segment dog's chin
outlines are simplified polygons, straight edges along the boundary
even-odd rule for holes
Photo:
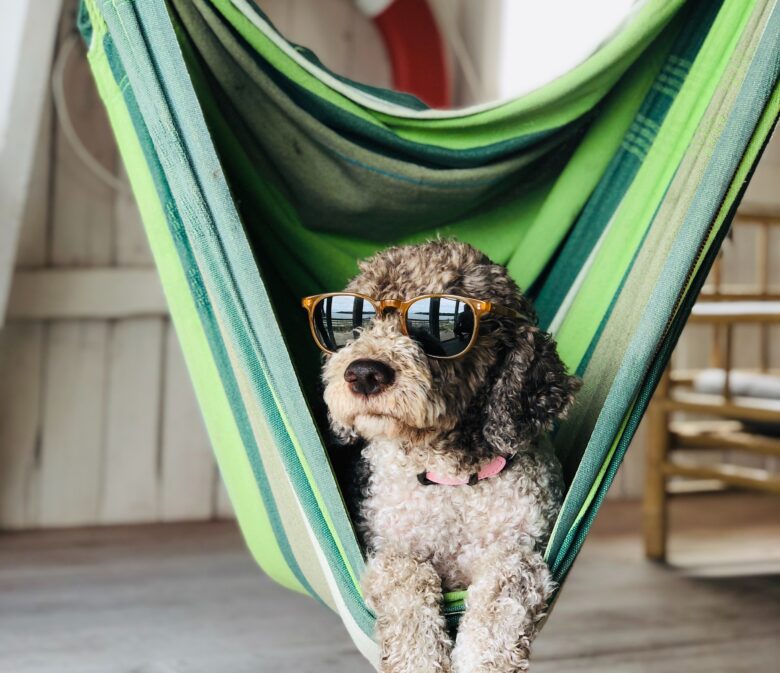
[[[364,412],[355,415],[352,426],[359,435],[364,438],[369,440],[382,438],[389,439],[398,439],[406,437],[409,433],[409,428],[402,422],[398,419],[389,415]]]

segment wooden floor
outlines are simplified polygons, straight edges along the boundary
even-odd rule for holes
[[[0,673],[246,673],[369,672],[369,668],[353,648],[337,617],[311,600],[281,590],[256,570],[231,523],[216,523],[9,534],[0,536]],[[600,672],[641,673],[777,673],[780,659],[780,500],[757,496],[697,497],[676,503],[673,515],[672,568],[643,562],[637,535],[638,508],[629,504],[608,502],[548,623],[537,642],[532,670],[536,673]]]

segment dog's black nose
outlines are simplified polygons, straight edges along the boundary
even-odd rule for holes
[[[352,362],[346,369],[344,373],[344,378],[352,391],[357,394],[368,395],[377,394],[394,382],[395,371],[388,365],[380,361],[368,359],[359,359]]]

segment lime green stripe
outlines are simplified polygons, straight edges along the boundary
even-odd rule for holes
[[[304,593],[304,589],[289,569],[276,542],[237,428],[184,275],[153,180],[137,137],[120,88],[115,81],[102,46],[106,29],[103,21],[91,0],[87,0],[93,31],[88,58],[101,96],[106,106],[142,217],[182,349],[204,417],[208,433],[217,455],[218,463],[239,521],[254,557],[267,574],[286,587]]]
[[[614,371],[604,374],[594,369],[585,373],[588,378],[607,387],[609,396],[605,403],[591,399],[595,412],[600,410],[600,416],[559,518],[574,521],[576,513],[571,511],[582,496],[583,488],[591,488],[590,473],[594,471],[594,463],[601,466],[600,447],[607,438],[611,442],[625,422],[625,414],[632,415],[630,400],[636,398],[659,341],[669,337],[665,327],[667,318],[679,305],[679,286],[691,287],[687,275],[697,255],[699,243],[725,215],[719,207],[722,198],[735,198],[734,184],[741,185],[745,175],[745,161],[749,167],[755,157],[755,139],[765,133],[758,115],[764,108],[768,79],[773,78],[771,40],[763,40],[773,4],[767,3],[756,10],[742,42],[734,52],[735,61],[724,79],[725,85],[711,101],[706,123],[698,131],[699,138],[689,147],[689,156],[695,160],[680,170],[674,187],[666,197],[672,210],[667,216],[661,207],[655,220],[661,224],[685,218],[685,226],[669,226],[677,235],[672,248],[647,241],[643,247],[644,254],[656,253],[665,264],[650,302],[646,305],[642,295],[644,284],[654,283],[653,274],[636,272],[636,287],[626,286],[624,299],[639,306],[643,313],[641,325],[616,315],[613,330],[631,335],[631,344],[628,349],[603,342],[604,353],[594,356],[594,362],[609,356],[609,351],[626,352],[626,357],[613,384]],[[572,538],[560,522],[556,536],[559,540],[566,535],[560,555],[566,554]],[[590,434],[593,423],[585,423],[584,434]],[[584,440],[575,436],[567,439],[576,445]],[[742,157],[742,152],[752,133],[753,139]],[[732,166],[735,174],[728,172]]]
[[[590,363],[584,373],[587,388],[580,394],[580,401],[559,436],[559,441],[566,446],[584,446],[608,392],[622,356],[628,346],[634,327],[638,322],[679,230],[683,226],[688,207],[703,178],[703,169],[712,154],[712,142],[721,135],[716,127],[724,119],[723,106],[732,102],[737,92],[733,85],[742,81],[745,75],[738,66],[730,65],[726,73],[727,87],[723,87],[708,100],[709,105],[667,190],[661,203],[657,204],[650,230],[642,241],[631,269],[623,283],[608,322],[599,335]],[[754,30],[743,33],[739,48],[745,53],[751,53],[751,42],[757,38]],[[575,302],[584,301],[582,295],[578,295]],[[754,17],[757,26],[759,17]]]
[[[729,3],[721,10],[688,76],[692,86],[684,88],[673,104],[659,132],[656,142],[624,199],[603,244],[597,254],[597,258],[557,335],[560,355],[571,366],[577,366],[584,356],[642,239],[667,188],[689,145],[722,77],[754,4],[750,3]]]
[[[270,390],[278,409],[286,430],[295,449],[297,455],[313,494],[316,500],[323,518],[334,540],[345,567],[356,588],[360,592],[360,586],[355,569],[352,567],[337,530],[331,517],[329,509],[319,489],[306,456],[295,433],[273,386],[269,386]],[[270,375],[261,361],[267,380]],[[323,449],[323,458],[326,459]]]
[[[268,418],[261,407],[249,404],[247,408],[247,416],[252,428],[262,459],[268,485],[291,550],[301,571],[315,592],[331,609],[336,610],[336,605],[313,546],[315,542],[310,538],[294,488],[287,473],[268,424]],[[226,341],[226,349],[236,372],[236,378],[243,399],[252,399],[251,384],[238,366],[235,350]]]
[[[615,438],[597,475],[570,529],[576,527],[585,515],[589,507],[596,495],[606,474],[629,419],[630,412],[625,418],[616,437]],[[558,518],[552,531],[548,541],[544,556],[546,561],[549,561],[549,556],[553,548],[553,541],[557,538],[559,525],[562,519]]]
[[[284,411],[284,407],[279,398],[275,386],[270,384],[272,377],[267,364],[261,355],[256,360],[262,371],[263,376],[269,384],[268,388],[288,436],[295,451],[325,524],[333,538],[339,553],[343,559],[346,570],[353,584],[358,588],[357,573],[360,568],[353,568],[332,518],[329,509],[305,456],[299,441]],[[202,80],[204,76],[197,61],[190,56],[192,63],[190,77]],[[183,42],[182,47],[185,54],[191,54],[191,47],[188,41],[182,36]],[[311,239],[312,234],[305,230],[301,230],[301,235]],[[228,134],[225,139],[233,142],[233,137]],[[206,101],[203,104],[207,109],[211,102]],[[246,169],[252,171],[252,165],[246,164]],[[254,394],[249,394],[244,398],[251,399]],[[338,490],[334,482],[333,489]],[[222,120],[216,116],[217,122]]]
[[[587,202],[622,143],[625,134],[630,127],[661,64],[657,54],[648,54],[635,64],[620,89],[606,99],[600,114],[593,122],[587,133],[550,190],[540,211],[533,221],[533,226],[520,244],[512,248],[512,253],[506,265],[510,273],[522,288],[528,288],[538,278]],[[667,45],[674,36],[665,34],[662,45]],[[576,369],[576,364],[565,360],[570,368]]]

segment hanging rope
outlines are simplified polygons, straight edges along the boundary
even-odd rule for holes
[[[80,38],[75,32],[66,36],[58,52],[52,69],[51,82],[52,98],[57,119],[66,141],[81,162],[104,184],[120,193],[129,194],[130,190],[128,184],[111,172],[93,155],[80,138],[72,122],[68,108],[64,85],[64,72],[73,51]]]

